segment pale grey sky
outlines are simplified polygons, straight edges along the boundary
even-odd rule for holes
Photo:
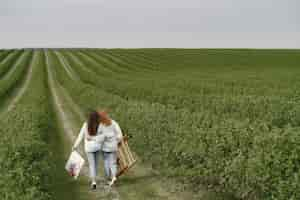
[[[204,47],[221,48],[300,48],[300,5],[299,0],[0,0],[0,48],[43,47],[164,47],[206,48]]]

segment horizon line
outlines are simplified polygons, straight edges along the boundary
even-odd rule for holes
[[[16,50],[29,49],[38,50],[43,49],[41,50],[52,49],[98,49],[122,49],[126,50],[126,49],[130,50],[139,49],[170,49],[195,50],[199,49],[208,50],[300,50],[300,48],[276,48],[258,47],[254,48],[244,47],[200,47],[154,47],[26,47],[6,48],[1,48],[0,46],[0,50]]]

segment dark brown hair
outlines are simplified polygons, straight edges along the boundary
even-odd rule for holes
[[[99,112],[93,111],[89,113],[88,120],[88,131],[89,135],[94,136],[97,134],[98,126],[100,122],[100,117],[98,113]]]

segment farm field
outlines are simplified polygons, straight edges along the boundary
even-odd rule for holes
[[[75,199],[89,200],[94,199],[231,199],[281,199],[300,199],[300,50],[208,49],[22,49],[22,50],[0,50],[0,194],[5,200],[16,199]],[[117,186],[110,190],[104,186],[95,192],[89,190],[87,165],[84,169],[79,181],[74,182],[65,174],[64,165],[74,141],[85,118],[87,111],[93,108],[108,110],[112,117],[119,122],[124,133],[130,135],[130,145],[139,158],[137,166],[120,180]]]

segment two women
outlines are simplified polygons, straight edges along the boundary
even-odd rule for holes
[[[110,179],[108,184],[111,186],[115,183],[116,179],[117,171],[117,156],[118,144],[122,139],[123,136],[120,128],[117,122],[113,120],[104,112],[98,112],[94,111],[89,114],[88,121],[84,123],[77,138],[73,147],[73,151],[77,148],[84,138],[85,153],[86,152],[89,165],[91,184],[92,189],[96,189],[97,184],[96,182],[98,163],[100,155],[102,155],[104,160],[104,169],[106,178]]]

